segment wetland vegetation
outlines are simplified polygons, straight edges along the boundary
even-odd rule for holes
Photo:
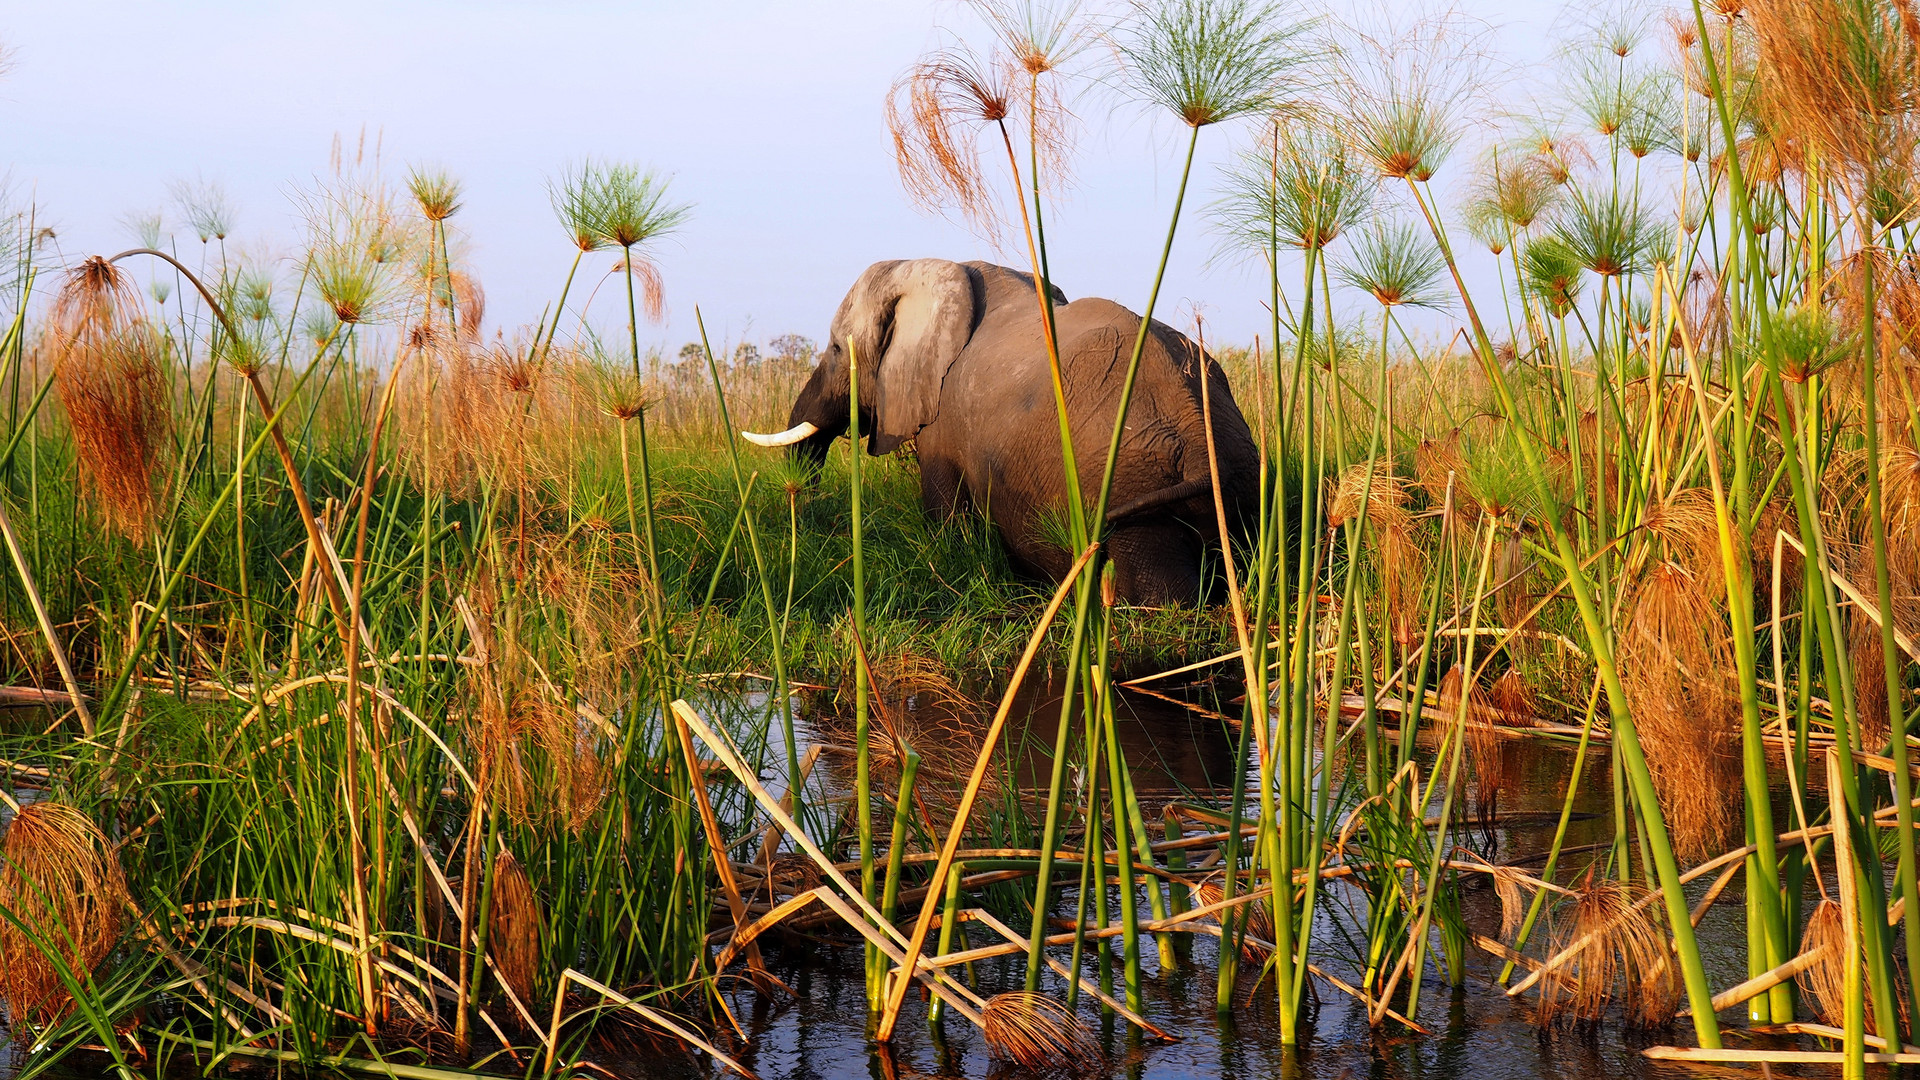
[[[1174,245],[1220,245],[1266,280],[1271,327],[1243,348],[1214,348],[1262,450],[1258,518],[1215,568],[1217,605],[1144,610],[1115,603],[1101,554],[1109,489],[1068,485],[1054,540],[1074,561],[1062,582],[1018,580],[985,522],[924,519],[912,460],[836,449],[817,475],[736,435],[780,428],[815,347],[800,337],[642,352],[666,287],[659,246],[693,211],[660,172],[593,159],[553,175],[554,243],[572,262],[538,325],[497,330],[460,252],[461,184],[434,167],[391,172],[347,146],[301,199],[308,236],[283,260],[244,255],[217,189],[188,190],[122,254],[61,260],[28,206],[10,210],[0,353],[4,820],[0,846],[0,995],[20,1076],[73,1067],[142,1075],[260,1064],[422,1076],[754,1071],[766,1014],[827,966],[826,1018],[884,1074],[936,1071],[1174,1068],[1178,1041],[1256,1027],[1276,1069],[1311,1074],[1337,1031],[1375,1072],[1412,1071],[1404,1047],[1451,1044],[1461,1009],[1585,1035],[1606,1057],[1845,1072],[1910,1061],[1920,1000],[1912,743],[1920,618],[1920,17],[1902,0],[1703,0],[1668,11],[1630,7],[1569,35],[1550,99],[1522,113],[1492,105],[1484,34],[1454,14],[1355,26],[1264,0],[1151,0],[1112,14],[1080,5],[977,0],[977,30],[910,64],[884,100],[906,190],[1048,275],[1047,217],[1096,89],[1178,126],[1181,172],[1131,362],[1137,363]],[[1200,140],[1242,147],[1224,175],[1194,175]],[[1406,324],[1409,309],[1445,309],[1460,331],[1438,339]],[[1068,459],[1113,461],[1113,439],[1065,439]]]

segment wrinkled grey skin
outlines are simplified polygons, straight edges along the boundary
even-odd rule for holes
[[[817,466],[848,427],[848,340],[860,362],[861,423],[871,455],[886,454],[912,441],[919,459],[924,510],[938,518],[983,507],[1018,571],[1058,581],[1073,561],[1059,543],[1067,505],[1055,402],[1035,289],[1030,275],[990,264],[922,259],[876,263],[862,274],[833,317],[830,343],[790,411],[789,425],[812,422],[819,430],[791,451]],[[1134,604],[1198,603],[1203,593],[1203,552],[1220,544],[1206,448],[1199,349],[1184,335],[1155,321],[1140,365],[1110,499],[1108,545],[1119,598]],[[1089,510],[1096,496],[1140,316],[1106,299],[1088,298],[1072,302],[1053,290],[1063,381],[1082,484]],[[1220,482],[1231,528],[1239,532],[1252,515],[1258,484],[1257,449],[1220,367],[1208,360],[1205,365]]]

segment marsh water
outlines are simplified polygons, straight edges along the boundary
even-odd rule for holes
[[[1082,998],[1080,1011],[1102,1047],[1102,1060],[1074,1075],[1119,1078],[1405,1078],[1409,1080],[1521,1080],[1527,1078],[1761,1076],[1759,1066],[1704,1066],[1652,1061],[1639,1050],[1660,1043],[1692,1044],[1692,1028],[1683,1020],[1665,1031],[1627,1031],[1615,1016],[1598,1025],[1538,1025],[1531,993],[1510,999],[1495,982],[1502,964],[1482,951],[1467,950],[1465,986],[1449,987],[1430,961],[1417,1017],[1428,1033],[1370,1029],[1360,1004],[1316,979],[1300,1047],[1282,1047],[1271,981],[1249,988],[1257,964],[1244,966],[1235,1009],[1224,1019],[1215,1013],[1216,938],[1180,934],[1183,968],[1161,972],[1153,947],[1142,949],[1146,1016],[1178,1040],[1147,1039]],[[769,969],[796,993],[792,998],[759,997],[742,979],[723,988],[746,1040],[732,1051],[763,1080],[903,1080],[914,1077],[1013,1079],[1037,1074],[994,1060],[976,1028],[955,1016],[931,1028],[924,1004],[912,997],[890,1048],[870,1040],[858,940],[828,925],[799,940],[762,939]],[[1224,805],[1237,745],[1225,715],[1239,712],[1237,683],[1226,678],[1122,694],[1117,702],[1118,734],[1146,814],[1157,821],[1159,806],[1172,798]],[[1550,844],[1575,756],[1574,742],[1522,735],[1502,743],[1510,785],[1500,796],[1496,828],[1465,819],[1453,837],[1488,859],[1538,869]],[[1042,682],[1016,701],[1001,768],[1038,826],[1059,718],[1060,687]],[[923,697],[893,701],[887,717],[929,760],[970,765],[989,707]],[[1610,769],[1604,744],[1588,753],[1557,878],[1563,883],[1583,873],[1612,835]],[[1746,978],[1743,904],[1737,879],[1700,923],[1701,949],[1712,985],[1722,989]],[[1314,961],[1352,982],[1356,942],[1363,942],[1365,910],[1358,891],[1334,882],[1316,924]],[[710,1061],[660,1041],[646,1047],[599,1045],[585,1055],[618,1075],[680,1080],[731,1075]],[[1502,913],[1494,891],[1470,877],[1463,906],[1471,930],[1497,937]],[[1747,1034],[1738,1007],[1721,1014],[1728,1047],[1817,1049],[1815,1041]],[[1022,987],[1024,957],[977,963],[976,988],[984,995]],[[846,731],[822,702],[803,708],[798,730],[807,743],[841,744]],[[829,752],[809,785],[809,798],[850,790],[851,760]],[[64,1080],[100,1075],[106,1060],[81,1053],[48,1073]],[[1837,1065],[1772,1066],[1773,1076],[1838,1076]],[[278,1070],[233,1059],[218,1071],[231,1076],[267,1075]],[[26,1063],[17,1044],[0,1053],[0,1076],[10,1076]],[[750,694],[733,702],[764,714],[767,698]],[[1042,988],[1063,998],[1064,982],[1050,972]],[[1689,886],[1697,902],[1712,876]],[[1117,980],[1119,939],[1109,941]],[[495,1060],[488,1074],[516,1072]],[[1011,886],[1030,896],[1030,878]]]
[[[1360,1004],[1316,979],[1309,1025],[1298,1048],[1282,1047],[1271,981],[1248,990],[1255,965],[1244,968],[1239,1003],[1227,1019],[1215,1014],[1216,938],[1184,934],[1192,940],[1182,970],[1162,973],[1151,946],[1142,950],[1147,1017],[1179,1040],[1142,1038],[1125,1023],[1081,1002],[1081,1012],[1102,1045],[1104,1061],[1076,1075],[1136,1078],[1404,1078],[1415,1080],[1762,1075],[1759,1065],[1703,1066],[1653,1061],[1639,1052],[1648,1045],[1693,1043],[1686,1020],[1665,1031],[1627,1031],[1616,1016],[1596,1025],[1538,1025],[1531,992],[1511,999],[1495,983],[1502,963],[1481,951],[1469,949],[1464,987],[1450,987],[1430,962],[1417,1017],[1429,1032],[1372,1031]],[[1016,1077],[1034,1074],[994,1060],[976,1029],[954,1016],[930,1029],[923,1005],[911,999],[890,1049],[869,1040],[859,946],[823,939],[770,946],[767,964],[797,995],[789,1000],[764,999],[744,988],[729,997],[747,1041],[739,1060],[767,1080],[827,1078]],[[1175,798],[1222,800],[1234,768],[1235,738],[1219,714],[1237,714],[1237,686],[1224,679],[1175,688],[1154,684],[1163,697],[1130,691],[1118,703],[1119,734],[1143,804]],[[1498,827],[1462,826],[1454,837],[1494,862],[1512,862],[1537,872],[1552,838],[1576,752],[1574,743],[1527,736],[1504,741],[1509,786],[1500,796]],[[1043,803],[1059,709],[1059,687],[1040,686],[1017,701],[1008,739],[1016,749],[1010,767],[1031,806]],[[1557,878],[1567,882],[1604,854],[1579,850],[1612,839],[1610,767],[1604,744],[1589,750]],[[1746,978],[1744,910],[1737,879],[1700,923],[1701,948],[1712,984],[1722,989]],[[1355,941],[1364,940],[1364,907],[1357,890],[1334,883],[1316,926],[1315,962],[1350,978]],[[894,723],[911,724],[922,752],[937,753],[939,732],[948,732],[969,756],[979,747],[966,736],[979,726],[941,703],[897,702]],[[664,1051],[631,1061],[648,1077],[712,1076],[720,1070],[679,1052]],[[1728,1047],[1818,1049],[1813,1040],[1747,1034],[1738,1007],[1721,1014]],[[1469,882],[1464,907],[1474,932],[1497,937],[1502,913],[1493,889]],[[1020,988],[1025,960],[1016,957],[975,966],[981,994]],[[1837,1076],[1837,1066],[1773,1066],[1771,1076]],[[826,723],[816,712],[802,726],[818,737]],[[1049,972],[1045,988],[1063,996],[1064,982]],[[1697,902],[1712,875],[1690,886]],[[850,769],[823,782],[845,782]]]

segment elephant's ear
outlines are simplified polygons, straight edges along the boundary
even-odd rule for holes
[[[866,270],[843,302],[834,320],[833,333],[837,343],[851,342],[860,364],[862,401],[870,408],[875,427],[867,447],[870,454],[886,454],[913,437],[938,415],[941,387],[948,369],[963,349],[971,333],[974,311],[973,289],[965,267],[939,258],[878,263]]]

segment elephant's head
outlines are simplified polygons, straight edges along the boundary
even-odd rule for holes
[[[943,378],[971,335],[975,312],[974,290],[965,267],[943,259],[876,262],[861,275],[840,305],[831,324],[831,340],[822,351],[817,366],[791,407],[788,430],[773,435],[742,434],[750,441],[763,446],[787,446],[816,466],[824,461],[833,440],[849,430],[849,360],[858,358],[860,431],[868,437],[868,452],[875,455],[891,452],[936,418]]]

